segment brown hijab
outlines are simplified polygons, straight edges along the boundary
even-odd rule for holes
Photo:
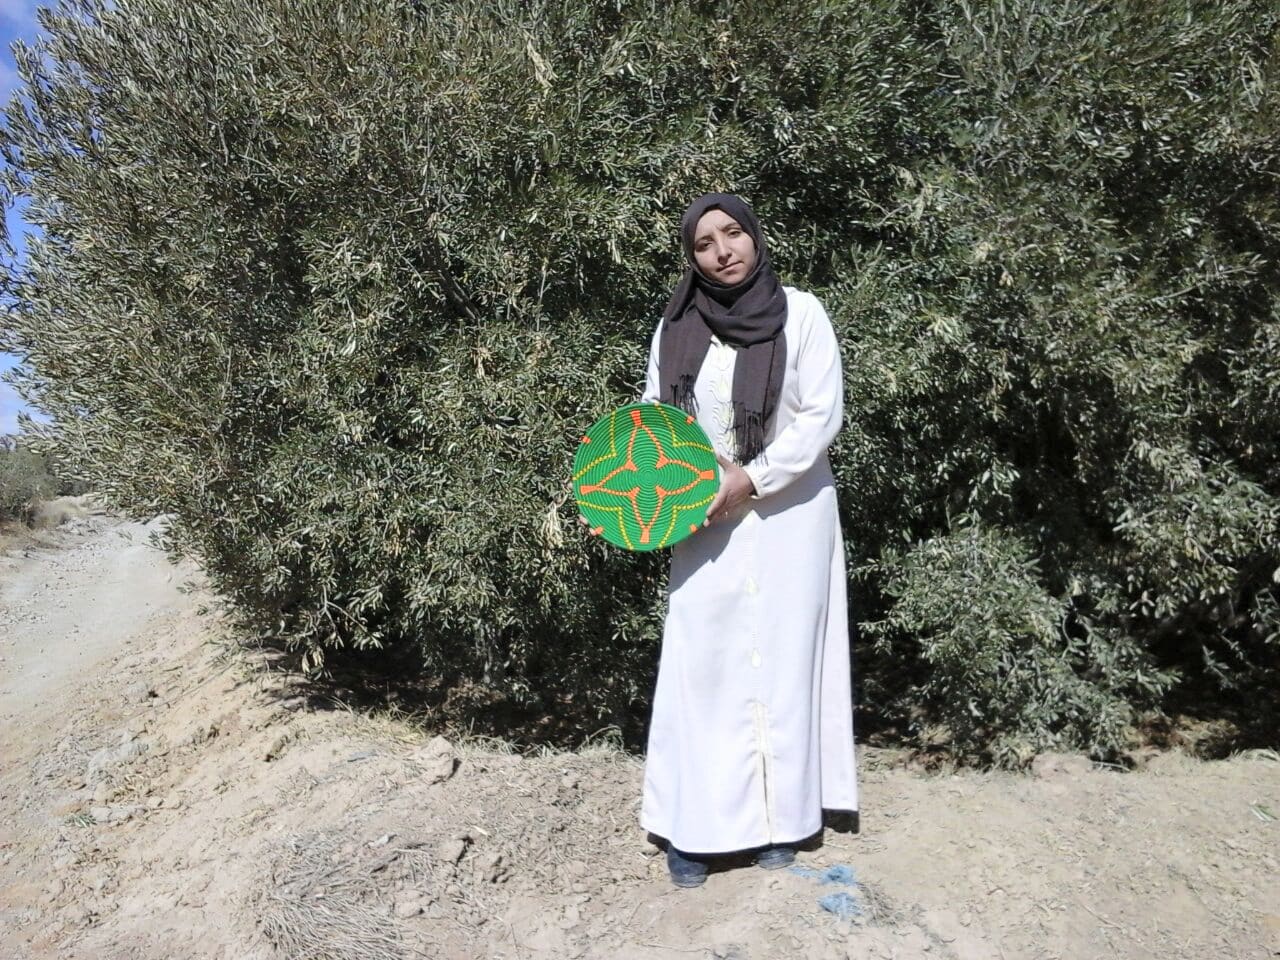
[[[695,383],[713,334],[739,351],[732,386],[736,459],[744,465],[763,453],[767,429],[777,411],[786,363],[786,296],[770,262],[761,227],[749,204],[733,194],[706,194],[693,202],[682,216],[681,239],[688,265],[665,310],[659,348],[660,399],[696,415]],[[733,218],[754,240],[757,260],[748,277],[729,287],[709,280],[697,268],[693,253],[694,233],[701,216],[716,208]]]

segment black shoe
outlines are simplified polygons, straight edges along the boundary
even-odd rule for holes
[[[667,863],[672,881],[677,887],[688,888],[699,886],[705,882],[708,871],[707,863],[692,859],[670,844],[667,850]]]
[[[756,864],[765,869],[777,869],[791,865],[795,859],[795,847],[788,845],[775,845],[764,848],[757,855]]]

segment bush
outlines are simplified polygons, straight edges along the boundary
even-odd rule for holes
[[[0,437],[0,520],[26,520],[35,502],[59,493],[59,482],[50,472],[43,457],[19,444],[10,438]]]
[[[1109,631],[1074,609],[1072,598],[1050,596],[1028,545],[1001,531],[959,519],[951,531],[904,552],[888,549],[882,559],[882,589],[893,601],[885,620],[868,627],[882,653],[918,656],[929,667],[914,692],[931,718],[945,725],[951,741],[970,748],[978,746],[1003,765],[1022,765],[1043,748],[1082,748],[1101,753],[1124,741],[1134,693],[1149,700],[1168,687],[1169,677],[1151,668],[1143,652],[1129,636]],[[893,642],[895,636],[911,636],[914,650],[901,651]]]
[[[969,106],[954,115],[945,152],[905,172],[897,216],[917,224],[912,257],[878,253],[841,301],[861,318],[852,367],[853,429],[846,434],[843,479],[851,530],[866,537],[868,587],[879,595],[868,695],[905,716],[927,703],[945,716],[968,749],[989,748],[1004,735],[1036,747],[1063,741],[1104,753],[1124,743],[1124,720],[1153,705],[1215,711],[1242,694],[1257,704],[1280,673],[1276,595],[1280,357],[1276,302],[1280,232],[1277,210],[1277,13],[1264,5],[1228,4],[1206,17],[1181,4],[1152,7],[1124,4],[1094,12],[1026,3],[947,22],[941,34],[952,61],[949,86]],[[963,722],[975,678],[944,652],[960,639],[992,655],[976,658],[984,677],[1024,712],[999,714],[997,698]],[[1009,649],[1016,632],[1028,666],[1055,648],[1085,685],[1036,683],[998,655]],[[1063,614],[1062,638],[1054,640],[1024,619],[1050,600]],[[972,602],[978,621],[959,616],[942,636],[933,631]],[[967,578],[981,569],[991,577],[978,585]]]
[[[56,419],[41,440],[131,511],[173,513],[172,547],[197,553],[252,635],[271,635],[304,651],[309,668],[344,651],[411,651],[441,687],[590,727],[642,715],[661,617],[662,560],[612,553],[576,530],[566,478],[576,437],[597,414],[635,395],[648,339],[678,269],[676,227],[683,204],[705,189],[736,189],[755,201],[783,275],[825,299],[845,346],[848,421],[836,457],[859,616],[877,640],[862,658],[864,700],[876,714],[947,722],[959,746],[1011,761],[1050,743],[1115,750],[1133,713],[1207,681],[1253,688],[1276,679],[1277,356],[1277,15],[1266,3],[1089,5],[1015,0],[990,9],[938,3],[689,4],[460,2],[79,0],[46,17],[47,45],[18,53],[28,101],[11,103],[3,140],[6,191],[27,194],[45,236],[4,283],[16,306],[3,345],[31,357],[27,388]]]

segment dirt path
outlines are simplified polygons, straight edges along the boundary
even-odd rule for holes
[[[956,960],[1259,958],[1280,955],[1280,820],[1280,756],[1265,751],[1210,764],[1167,753],[1136,774],[1103,769],[1076,758],[1040,758],[1033,776],[975,772],[927,776],[903,769],[889,753],[866,751],[862,763],[865,805],[859,834],[830,832],[789,872],[730,865],[693,892],[670,887],[660,855],[636,828],[640,762],[605,745],[575,754],[509,755],[498,746],[437,741],[395,717],[368,717],[313,704],[262,661],[226,652],[215,615],[200,614],[204,598],[177,590],[187,576],[144,548],[145,530],[101,520],[69,535],[63,548],[0,561],[0,959],[226,958],[615,958],[639,960],[814,958],[950,958]]]
[[[194,571],[177,568],[149,544],[152,529],[144,525],[118,523],[98,515],[72,520],[48,545],[34,544],[0,560],[0,727],[7,731],[22,731],[34,718],[46,715],[42,707],[67,688],[93,676],[103,662],[119,654],[132,641],[145,637],[154,623],[190,606],[177,587]],[[76,548],[64,549],[57,544],[70,540]]]

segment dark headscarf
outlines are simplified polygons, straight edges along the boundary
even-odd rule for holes
[[[715,193],[702,196],[691,204],[682,217],[681,238],[688,265],[665,310],[659,349],[660,399],[696,415],[694,384],[709,347],[712,333],[738,350],[732,389],[737,461],[743,465],[758,456],[764,448],[766,432],[778,408],[786,361],[785,327],[787,312],[786,296],[770,262],[760,225],[750,206],[736,195]],[[693,248],[695,229],[703,214],[718,208],[736,221],[755,242],[756,262],[748,276],[735,285],[726,286],[710,280],[697,269]]]

